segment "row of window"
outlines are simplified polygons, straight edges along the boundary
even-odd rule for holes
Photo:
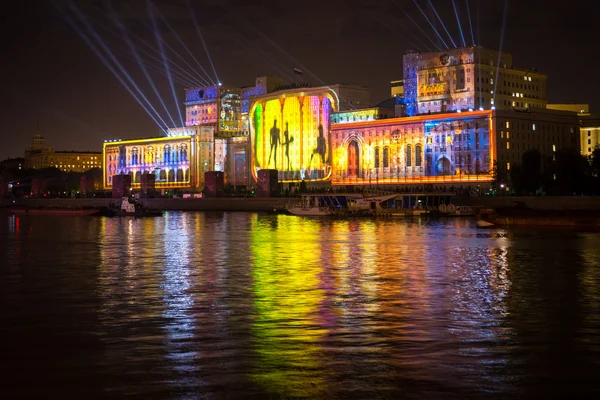
[[[390,162],[390,150],[387,146],[383,148],[382,155],[380,159],[380,154],[381,150],[380,147],[374,147],[374,168],[389,168]],[[405,165],[409,167],[413,166],[413,152],[412,145],[406,145],[405,152]],[[416,167],[422,166],[422,145],[416,145],[414,149],[414,159]],[[397,161],[399,162],[399,156]]]

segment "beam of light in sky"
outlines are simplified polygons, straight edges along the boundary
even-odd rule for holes
[[[289,68],[264,50],[257,46],[254,46],[254,51],[252,48],[250,51],[251,54],[262,62],[273,68],[276,73],[283,78],[286,78],[292,80],[293,78],[292,74],[289,72]],[[250,48],[251,44],[250,41],[243,36],[238,34],[236,38],[237,42],[244,48]]]
[[[283,54],[287,56],[291,61],[293,61],[295,66],[299,67],[302,71],[306,71],[310,75],[314,77],[317,81],[321,83],[322,86],[327,86],[327,84],[316,75],[313,73],[305,66],[294,58],[291,54],[286,51],[280,46],[270,37],[259,30],[246,19],[245,22],[247,26],[248,26],[269,42]],[[347,103],[351,108],[355,109],[357,108],[347,101]]]
[[[178,102],[169,67],[164,50],[159,30],[157,26],[156,19],[153,12],[153,7],[150,0],[146,0],[148,10],[152,24],[154,28],[154,32],[157,42],[160,51],[163,58],[163,62],[169,83],[172,93],[175,104]],[[178,112],[181,124],[180,126],[185,126],[181,112],[180,108],[176,107]]]
[[[409,44],[416,50],[420,52],[422,52],[422,48],[421,46],[416,44],[406,37],[400,33],[390,25],[388,24],[378,17],[373,13],[372,14],[373,18],[379,23],[387,28],[399,37],[403,39]],[[424,49],[430,50],[426,45]]]
[[[434,50],[416,35],[414,34],[412,30],[407,28],[404,23],[399,22],[395,17],[392,17],[395,21],[394,25],[398,25],[399,26],[408,34],[412,36],[412,38],[422,45],[427,51],[432,51]]]
[[[504,5],[502,24],[499,47],[498,52],[498,58],[496,68],[496,72],[494,84],[494,104],[496,103],[495,98],[496,100],[496,95],[497,91],[496,88],[498,81],[498,77],[500,65],[501,54],[503,43],[503,39],[504,35],[508,11],[508,5],[509,1],[505,0]]]
[[[171,71],[177,73],[182,78],[192,83],[190,87],[205,86],[209,84],[204,80],[201,82],[187,71],[172,60],[167,57],[167,61],[170,63]],[[140,38],[130,31],[129,35],[160,56],[161,56],[160,51],[155,48],[157,47]],[[151,54],[138,46],[138,52],[162,64],[162,60]],[[119,40],[119,44],[123,43],[120,35],[107,27],[101,26],[104,30],[112,35]],[[130,54],[129,49],[125,53]],[[164,71],[161,72],[164,76]],[[145,62],[149,62],[146,59]]]
[[[411,18],[409,14],[404,10],[393,0],[392,0],[393,4],[401,11],[402,11],[407,18],[416,26],[419,30],[432,44],[436,49],[440,51],[442,50],[436,42],[427,34],[424,31],[420,26],[420,25],[416,23],[413,18]]]
[[[449,48],[448,44],[446,43],[442,37],[433,24],[422,9],[421,8],[416,0],[413,0],[413,2],[419,10],[423,16],[437,35],[440,40],[446,48]]]
[[[200,29],[200,27],[195,17],[195,13],[191,6],[190,2],[191,1],[187,0],[186,4],[187,2],[188,9],[197,32],[201,40],[207,56],[212,68],[216,78],[217,82],[220,82],[218,75],[215,68],[211,57]]]
[[[128,84],[115,69],[108,60],[90,39],[70,16],[55,3],[53,4],[57,10],[63,17],[68,24],[73,28],[89,47],[98,57],[102,62],[113,74],[123,86],[132,96],[162,131],[166,133],[167,129],[167,125],[156,112],[155,109],[153,113],[145,106],[137,95],[133,91]],[[156,119],[158,118],[162,121],[160,122]]]
[[[457,46],[450,34],[444,23],[436,10],[431,0],[428,0],[430,6],[436,16],[444,29],[444,30],[448,36],[454,48],[458,47]]]
[[[191,66],[188,61],[184,58],[165,40],[159,36],[161,43],[169,50],[191,70],[198,78],[202,84],[202,86],[206,86],[210,85],[210,81],[198,73],[197,69]],[[164,51],[156,50],[156,46],[149,44],[142,39],[138,39],[150,48],[157,52],[160,56],[169,59],[166,55]],[[143,21],[137,17],[137,21],[148,30],[156,36],[155,29],[147,24]],[[126,5],[127,9],[134,15],[136,15],[136,12],[132,10],[130,6]]]
[[[83,14],[77,7],[74,2],[70,2],[70,8],[78,17],[96,42],[98,44],[123,76],[135,90],[139,96],[143,99],[149,108],[151,108],[155,115],[162,123],[166,128],[168,125],[163,119],[158,111],[154,107],[127,71],[117,59],[102,39],[92,27],[92,26]],[[101,54],[101,52],[97,52],[97,54]],[[81,33],[84,33],[80,30]]]
[[[462,41],[463,47],[466,47],[466,42],[464,37],[462,28],[458,12],[455,2],[455,0],[452,0],[452,3],[457,21],[457,23]]]
[[[210,81],[215,86],[218,82],[215,81],[196,58],[188,47],[183,41],[172,26],[162,14],[158,8],[159,7],[154,7],[154,11],[170,30],[174,36],[190,56],[196,63],[205,75],[208,81]]]
[[[293,79],[293,75],[290,71],[287,64],[282,62],[276,57],[274,55],[251,43],[247,36],[242,34],[232,26],[229,33],[235,35],[242,45],[251,50],[255,50],[263,56],[261,58],[255,53],[251,51],[251,54],[262,62],[277,70],[277,73],[283,78]],[[209,16],[215,20],[225,23],[222,19],[211,13],[204,12]]]
[[[108,7],[110,10],[110,16],[113,21],[117,26],[121,32],[123,37],[127,43],[139,65],[147,79],[155,94],[162,106],[168,117],[171,121],[173,129],[176,125],[176,124],[167,107],[157,89],[155,85],[139,55],[135,47],[131,41],[128,34],[126,29],[121,22],[117,17],[115,11],[110,2],[108,2]]]
[[[469,23],[471,34],[472,41],[472,45],[475,46],[476,44],[473,29],[472,21],[470,13],[469,1],[467,0],[466,1],[466,5]]]
[[[187,88],[191,88],[195,87],[202,86],[201,84],[196,81],[192,81],[188,78],[183,76],[179,73],[171,69],[172,76],[175,81],[181,85]],[[144,58],[140,58],[147,68],[151,70],[160,74],[161,76],[166,77],[166,74],[161,64],[157,64]],[[128,53],[126,54],[129,58],[134,59],[134,57]]]

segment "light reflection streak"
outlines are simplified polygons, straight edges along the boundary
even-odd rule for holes
[[[251,265],[254,282],[254,310],[255,316],[252,331],[254,340],[253,347],[257,355],[257,360],[253,365],[251,378],[268,391],[294,397],[321,398],[327,393],[326,376],[321,371],[321,352],[319,342],[326,332],[319,320],[319,308],[323,301],[323,291],[320,287],[319,277],[322,271],[320,242],[316,239],[321,235],[319,224],[309,219],[301,220],[281,216],[277,222],[277,229],[261,224],[253,231],[250,244],[252,255]]]
[[[192,295],[190,277],[193,266],[189,253],[193,247],[190,231],[193,231],[191,224],[192,216],[188,213],[178,213],[175,217],[173,213],[166,213],[166,222],[162,227],[163,247],[156,254],[156,259],[164,259],[164,264],[162,270],[163,279],[160,285],[163,295],[164,311],[162,316],[165,321],[166,339],[166,358],[172,362],[171,367],[175,373],[171,384],[182,387],[200,385],[202,380],[196,375],[200,368],[196,365],[197,353],[190,344],[194,342],[196,323],[193,312],[194,302]]]

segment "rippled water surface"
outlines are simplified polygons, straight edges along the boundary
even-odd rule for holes
[[[553,230],[477,230],[472,220],[336,220],[250,213],[167,212],[164,217],[145,219],[0,215],[0,362],[3,398],[69,398],[222,399],[249,398],[366,399],[575,398],[600,393],[600,234]]]

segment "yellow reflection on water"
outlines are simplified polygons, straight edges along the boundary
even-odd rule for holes
[[[324,296],[323,290],[319,288],[319,275],[322,270],[321,247],[318,238],[321,233],[321,225],[309,219],[298,219],[282,216],[277,219],[277,227],[256,223],[250,239],[255,319],[251,330],[254,338],[254,349],[258,356],[250,374],[251,378],[270,392],[282,394],[291,397],[319,398],[326,394],[325,376],[322,371],[319,341],[327,331],[320,326],[319,306]]]

